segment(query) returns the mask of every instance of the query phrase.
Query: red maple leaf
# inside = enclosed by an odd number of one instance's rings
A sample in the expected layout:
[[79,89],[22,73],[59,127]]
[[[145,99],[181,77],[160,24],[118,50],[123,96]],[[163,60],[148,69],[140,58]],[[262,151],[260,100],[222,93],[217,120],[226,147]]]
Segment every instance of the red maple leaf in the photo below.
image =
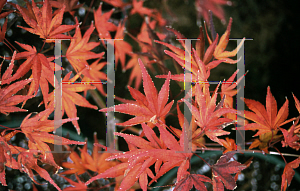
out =
[[216,106],[217,91],[219,84],[217,87],[212,97],[210,97],[210,93],[205,85],[202,91],[202,86],[198,82],[196,85],[195,99],[198,106],[192,105],[184,98],[184,102],[186,103],[195,119],[197,124],[200,128],[197,130],[197,134],[201,135],[203,132],[207,136],[213,141],[217,142],[222,145],[222,142],[216,137],[223,135],[227,135],[231,133],[223,130],[222,129],[226,126],[232,122],[232,120],[225,118],[221,118],[221,116],[227,113],[234,113],[238,112],[234,109],[228,108],[222,108],[223,103],[222,102],[217,105]]
[[[218,39],[218,35],[213,43],[211,43],[204,55],[204,39],[202,33],[202,29],[200,33],[198,38],[200,42],[196,42],[196,52],[193,48],[191,53],[188,53],[191,59],[191,63],[189,63],[191,67],[187,67],[186,62],[186,55],[185,51],[188,51],[190,47],[185,47],[185,43],[184,40],[179,40],[180,43],[186,50],[181,49],[173,45],[155,40],[155,42],[163,45],[167,47],[173,51],[164,50],[164,52],[171,57],[184,69],[191,71],[192,75],[191,81],[195,82],[202,81],[206,82],[210,75],[210,70],[218,66],[218,65],[225,60],[217,60],[211,61],[214,52],[217,44]],[[171,75],[171,79],[179,81],[187,81],[183,74]],[[178,39],[186,39],[182,34],[171,28],[167,29],[175,34]],[[165,78],[167,75],[159,75],[158,78]]]
[[177,184],[176,182],[176,186],[173,191],[181,191],[183,190],[188,191],[192,189],[194,185],[197,190],[202,191],[207,191],[207,190],[204,183],[202,182],[211,182],[211,179],[206,176],[198,174],[191,174],[187,173]]
[[[52,134],[48,133],[55,131],[57,127],[54,126],[54,120],[47,120],[48,116],[52,113],[53,109],[50,108],[41,112],[35,116],[31,117],[32,114],[27,115],[20,125],[22,131],[26,136],[29,140],[28,143],[28,147],[33,150],[38,150],[42,154],[41,161],[45,162],[54,166],[59,169],[59,167],[54,160],[50,147],[45,143],[49,143],[57,145],[81,144],[85,144],[85,142],[74,141]],[[63,119],[61,124],[71,121],[78,120],[73,118],[74,119]]]
[[50,176],[48,172],[44,169],[39,166],[38,166],[37,162],[38,160],[34,154],[34,151],[30,150],[29,150],[21,152],[18,156],[18,162],[20,171],[22,171],[28,174],[28,175],[32,180],[32,181],[36,183],[35,178],[34,180],[34,175],[32,170],[34,170],[43,178],[51,183],[57,190],[61,191],[61,190],[58,186],[53,180]]
[[[11,13],[13,12],[13,10],[9,10],[9,11],[2,13],[0,13],[0,19],[4,18],[5,17]],[[1,12],[4,6],[7,2],[7,0],[2,0],[0,3],[0,12]]]
[[[34,96],[28,95],[29,96],[19,95],[13,95],[15,94],[25,87],[28,83],[32,81],[32,79],[22,80],[6,86],[4,85],[11,82],[11,75],[13,71],[14,64],[14,60],[16,55],[16,52],[14,52],[11,62],[9,66],[0,78],[0,113],[7,114],[11,112],[14,112],[27,111],[26,109],[22,109],[15,106],[16,105],[29,99],[33,97]],[[1,76],[1,72],[2,64],[1,62],[0,69],[0,74]]]
[[293,124],[289,130],[286,130],[282,128],[279,128],[282,132],[284,136],[284,141],[281,141],[283,147],[287,147],[288,146],[294,149],[299,150],[300,147],[300,143],[298,142],[300,138],[295,134],[294,130],[297,123],[298,125],[299,120],[299,117],[298,117],[294,124]]
[[[7,186],[5,176],[5,166],[15,169],[18,169],[18,165],[16,161],[12,156],[12,154],[19,154],[13,151],[16,151],[16,149],[12,149],[13,146],[8,144],[8,142],[17,132],[18,134],[18,130],[15,130],[9,133],[5,134],[8,131],[4,130],[1,132],[0,139],[0,182],[1,182],[3,186]],[[22,150],[23,148],[19,149]]]
[[[133,186],[136,181],[139,180],[142,190],[146,191],[148,182],[147,176],[151,176],[152,180],[149,185],[160,177],[168,171],[177,166],[180,166],[178,172],[178,181],[184,175],[189,167],[189,162],[193,153],[177,152],[179,151],[183,151],[183,136],[181,136],[181,140],[180,145],[178,142],[171,133],[170,133],[163,127],[157,124],[160,132],[160,138],[159,140],[155,133],[150,127],[143,123],[142,126],[148,141],[138,136],[131,135],[120,133],[114,133],[117,135],[121,136],[125,139],[129,146],[130,151],[113,156],[106,159],[109,160],[127,158],[127,162],[124,162],[116,166],[109,169],[103,173],[96,176],[89,180],[86,184],[88,184],[97,179],[108,177],[116,177],[122,175],[125,171],[125,177],[120,185],[119,190],[126,190]],[[149,167],[154,164],[156,174],[155,178],[152,172]]]
[[[104,80],[106,81],[107,80],[107,76],[106,73],[100,71],[105,65],[106,67],[107,62],[98,62],[102,59],[100,58],[99,58],[86,68],[82,73],[85,76],[82,78],[82,82],[86,83],[84,82],[90,83],[97,88],[98,91],[99,89],[99,92],[106,96],[106,94],[103,88],[103,84],[101,83],[100,82]],[[85,94],[86,96],[86,92],[85,90]]]
[[[152,172],[149,168],[151,165],[155,164],[155,170],[157,173],[162,163],[162,160],[158,160],[155,158],[148,155],[144,151],[155,149],[166,149],[166,147],[161,139],[158,138],[155,133],[150,127],[143,123],[142,126],[144,132],[146,136],[149,141],[147,141],[143,138],[136,136],[120,133],[116,133],[114,134],[120,136],[125,139],[129,146],[130,151],[107,158],[107,160],[117,159],[124,158],[128,158],[128,165],[125,174],[127,174],[120,184],[120,189],[126,190],[133,186],[138,179],[140,181],[140,185],[143,190],[147,190],[148,178],[147,179],[148,174],[151,178],[155,178]],[[92,178],[94,180],[98,179],[104,176],[108,172],[104,172],[104,173]]]
[[295,171],[292,169],[295,169],[299,167],[300,159],[300,157],[294,160],[295,161],[290,162],[285,166],[284,171],[282,175],[281,191],[285,191],[286,189],[290,184],[292,180],[294,175],[295,175]]
[[[97,106],[94,106],[89,103],[86,99],[77,93],[75,92],[80,92],[91,89],[95,89],[96,88],[88,84],[81,83],[77,83],[73,84],[77,79],[80,75],[77,75],[70,79],[71,73],[73,72],[70,72],[63,78],[61,87],[62,89],[62,115],[63,115],[65,111],[67,115],[69,118],[76,118],[77,116],[77,110],[75,105],[77,105],[94,109],[97,109]],[[54,91],[48,95],[49,102],[50,101],[49,105],[53,105],[54,103]],[[78,134],[80,134],[80,128],[78,122],[74,119],[72,122],[76,129]],[[55,87],[59,87],[61,85],[56,83]],[[51,107],[53,112],[54,108],[55,107]],[[54,88],[54,83],[52,85]]]
[[247,166],[240,163],[233,159],[234,152],[227,152],[227,153],[221,156],[217,163],[212,166],[212,176],[213,190],[216,191],[223,191],[224,189],[224,185],[227,189],[231,190],[234,190],[237,186],[234,178],[231,174],[240,172],[242,170],[246,168],[247,168]]
[[131,115],[135,115],[135,117],[125,122],[121,123],[117,123],[117,125],[128,126],[139,124],[146,122],[156,123],[160,121],[164,121],[165,117],[171,108],[174,101],[167,104],[169,93],[169,85],[170,77],[167,78],[159,93],[157,91],[152,80],[145,67],[141,60],[139,58],[140,69],[141,67],[143,78],[143,84],[145,95],[138,91],[128,86],[129,89],[132,96],[136,101],[135,103],[120,104],[110,108],[101,109],[100,112],[114,111],[124,113]]
[[76,178],[77,178],[78,182],[74,182],[74,181],[68,178],[64,177],[63,178],[68,181],[71,185],[70,187],[67,187],[62,190],[64,191],[79,191],[77,190],[83,191],[87,191],[88,189],[88,188],[85,184],[85,183],[81,181],[79,177],[78,178],[77,174],[75,174]]
[[16,5],[22,16],[24,20],[31,28],[24,27],[22,26],[17,26],[39,36],[47,41],[50,41],[47,39],[69,39],[72,37],[62,34],[63,33],[68,32],[76,27],[76,25],[61,25],[65,8],[65,5],[52,19],[52,8],[48,0],[43,1],[43,6],[41,9],[37,7],[34,1],[32,1],[32,11],[28,11],[34,13],[35,18],[33,20],[32,15],[28,15],[28,13],[24,12],[22,8],[18,5]]
[[[99,45],[101,43],[97,42],[88,42],[92,33],[94,29],[93,23],[92,22],[90,28],[86,31],[83,37],[82,38],[81,32],[79,26],[77,26],[75,33],[68,48],[66,53],[66,57],[71,64],[77,73],[78,72],[79,72],[84,69],[84,68],[89,66],[87,62],[87,60],[97,58],[101,58],[104,54],[104,52],[98,54],[91,51],[93,49]],[[77,19],[76,18],[76,23],[78,23]]]

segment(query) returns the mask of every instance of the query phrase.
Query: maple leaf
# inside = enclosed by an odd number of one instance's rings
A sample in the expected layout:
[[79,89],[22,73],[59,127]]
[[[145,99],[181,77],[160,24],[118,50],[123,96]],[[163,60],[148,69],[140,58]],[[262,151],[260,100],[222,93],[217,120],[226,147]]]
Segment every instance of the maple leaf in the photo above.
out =
[[224,189],[224,185],[227,189],[231,190],[234,190],[237,186],[233,176],[229,175],[235,173],[245,169],[247,166],[240,163],[233,159],[234,152],[227,152],[227,153],[221,156],[217,163],[212,166],[212,174],[213,190],[216,191],[223,191]]
[[[139,180],[142,190],[146,191],[148,182],[147,175],[153,178],[149,185],[175,166],[180,166],[178,172],[178,179],[182,177],[182,175],[186,173],[186,171],[189,166],[189,161],[193,153],[175,152],[178,151],[183,151],[183,142],[181,141],[180,145],[174,137],[165,128],[161,126],[157,123],[160,133],[160,138],[159,140],[154,131],[147,125],[143,123],[142,126],[148,141],[138,136],[131,135],[120,133],[115,133],[115,135],[121,136],[125,139],[128,144],[130,151],[112,156],[106,159],[107,160],[126,158],[128,159],[127,162],[124,162],[116,166],[111,168],[104,172],[90,179],[86,184],[88,184],[97,179],[102,178],[115,177],[119,176],[125,172],[125,177],[120,185],[119,190],[126,190],[132,187],[137,180]],[[155,172],[157,173],[155,177],[149,167],[155,163]],[[162,161],[164,163],[161,167]],[[171,150],[167,150],[168,147]]]
[[[70,153],[69,158],[72,160],[72,164],[71,162],[63,162],[62,165],[64,168],[68,168],[70,170],[65,170],[64,172],[60,173],[61,175],[66,174],[75,174],[80,175],[86,172],[87,170],[87,169],[83,164],[83,162],[81,158],[77,153],[76,151],[72,150],[71,155]],[[70,150],[69,148],[68,150]],[[82,156],[82,153],[81,154]]]
[[289,122],[290,120],[284,121],[287,119],[288,115],[288,102],[287,98],[285,102],[283,105],[277,113],[277,103],[270,90],[270,87],[267,88],[266,104],[266,108],[259,102],[249,99],[245,99],[245,102],[249,109],[253,111],[253,112],[248,111],[244,111],[245,117],[246,118],[255,122],[256,123],[250,123],[246,125],[245,126],[245,130],[258,130],[258,131],[254,136],[262,135],[262,134],[274,131],[276,130],[283,125]]
[[[50,0],[50,2],[51,6],[56,8],[61,9],[65,6],[65,8],[64,12],[69,12],[74,18],[75,10],[73,9],[77,9],[83,6],[85,4],[79,4],[78,0]],[[60,11],[58,10],[53,13],[56,14]]]
[[[107,66],[107,62],[98,62],[102,59],[100,57],[85,69],[83,69],[82,74],[85,76],[82,78],[82,82],[85,83],[90,83],[98,89],[101,94],[106,96],[106,94],[103,88],[103,84],[101,83],[100,82],[104,80],[106,81],[107,80],[107,76],[106,73],[100,71],[106,64]],[[85,94],[86,96],[86,92],[85,90]]]
[[140,85],[142,81],[142,75],[138,62],[135,61],[139,59],[140,59],[144,62],[142,63],[147,63],[148,59],[143,56],[139,56],[138,54],[132,54],[132,56],[130,60],[127,63],[125,68],[126,70],[131,69],[131,72],[129,78],[128,85],[131,85],[133,82],[134,79],[135,81],[134,85],[135,89],[139,89]]
[[88,190],[88,188],[85,184],[85,183],[81,181],[79,177],[78,178],[77,174],[75,174],[76,178],[77,178],[78,182],[74,182],[74,181],[66,177],[62,177],[66,180],[71,184],[71,187],[67,187],[62,190],[64,191],[77,191],[79,190],[84,191]]
[[281,187],[281,191],[285,191],[286,189],[290,184],[292,180],[294,175],[295,175],[295,171],[292,169],[295,169],[299,167],[300,159],[300,157],[294,160],[295,161],[290,162],[287,164],[286,165],[283,172],[282,177]]
[[[118,40],[116,41],[115,42],[115,66],[117,69],[117,65],[119,62],[120,60],[122,67],[123,72],[125,69],[125,65],[126,55],[131,55],[132,51],[132,49],[131,45],[127,42],[123,40]],[[119,23],[118,27],[116,32],[115,39],[124,39],[125,21],[121,22],[123,23]]]
[[222,145],[227,149],[223,151],[223,153],[227,153],[228,152],[237,150],[238,147],[237,146],[234,139],[231,139],[227,137],[224,139],[226,140],[220,139],[220,142],[222,142]]
[[244,76],[241,76],[235,83],[234,80],[239,70],[237,70],[237,71],[233,73],[231,77],[229,77],[227,81],[224,80],[221,86],[221,94],[220,92],[222,99],[225,95],[224,106],[231,108],[233,107],[233,96],[235,96],[239,90],[235,89],[240,81],[241,81]]
[[15,159],[12,156],[12,154],[16,154],[16,153],[12,151],[15,149],[11,149],[11,145],[8,144],[8,141],[19,131],[15,130],[9,133],[5,134],[6,133],[6,129],[1,132],[0,139],[0,182],[1,182],[3,186],[7,186],[5,176],[5,166],[15,169],[18,169],[17,163]]
[[68,162],[64,162],[62,165],[66,168],[70,168],[70,170],[65,171],[60,174],[75,174],[75,173],[79,175],[84,173],[88,170],[90,170],[98,173],[99,174],[103,173],[106,170],[118,164],[118,162],[114,161],[106,161],[104,160],[112,155],[112,153],[101,153],[99,152],[100,150],[98,146],[95,145],[99,143],[97,139],[96,134],[94,134],[94,139],[95,141],[92,155],[89,154],[87,150],[87,144],[84,145],[83,149],[79,149],[81,153],[79,158],[79,155],[74,151],[72,151],[69,157],[74,162],[72,163]]
[[[221,92],[220,92],[222,100],[225,96],[224,105],[224,107],[229,108],[233,108],[233,96],[235,96],[238,92],[238,90],[234,88],[238,87],[237,86],[241,81],[246,74],[242,76],[235,82],[234,81],[235,78],[239,70],[237,70],[237,71],[233,73],[231,77],[226,81],[224,80],[222,83],[221,88]],[[237,117],[235,114],[231,113],[228,113],[224,115],[225,117],[236,121]],[[244,124],[248,124],[248,120],[239,118],[238,120],[242,120]]]
[[[204,55],[204,44],[199,44],[204,40],[203,36],[200,31],[199,39],[200,43],[197,41],[196,48],[196,52],[193,47],[191,54],[189,51],[188,53],[191,59],[191,63],[187,62],[185,58],[186,58],[185,52],[190,49],[186,48],[184,40],[179,40],[180,44],[187,50],[183,50],[173,45],[162,42],[155,40],[155,42],[163,45],[167,47],[173,52],[166,50],[164,52],[171,57],[184,69],[191,71],[192,75],[192,82],[202,81],[206,81],[210,75],[210,70],[218,66],[218,65],[225,60],[215,60],[210,62],[211,59],[215,50],[218,39],[218,34],[214,41],[208,48]],[[187,81],[184,76],[184,74],[178,74],[176,75],[172,75],[171,79],[179,81]],[[178,39],[186,39],[182,34],[175,30],[171,28],[166,28],[175,34]],[[165,78],[167,75],[159,75],[158,78]],[[186,67],[186,62],[192,66],[190,67]],[[187,80],[190,81],[190,79]]]
[[[199,134],[199,132],[197,129],[197,125],[195,121],[195,117],[193,115],[191,120],[190,124],[184,116],[179,107],[179,102],[181,101],[178,101],[177,104],[177,111],[179,124],[181,128],[182,129],[188,129],[186,133],[189,141],[192,141],[192,151],[194,151],[197,149],[197,145],[199,147],[205,147],[205,140],[202,133]],[[170,126],[170,127],[175,134],[179,137],[182,135],[182,130],[181,130],[174,128]]]
[[173,191],[179,191],[184,190],[188,191],[192,189],[194,185],[197,190],[201,191],[205,191],[207,190],[204,183],[202,182],[211,182],[211,179],[206,176],[198,174],[189,174],[189,173],[185,175],[180,181],[176,183],[176,186]]
[[224,24],[225,20],[225,16],[224,11],[220,5],[229,5],[233,4],[229,1],[225,0],[196,0],[195,2],[195,6],[198,12],[198,18],[201,18],[202,15],[204,19],[207,23],[209,20],[209,11],[212,11]]
[[[186,74],[183,73],[179,74],[172,75],[171,78],[172,80],[190,82],[207,82],[210,75],[210,69],[206,66],[204,64],[200,59],[197,54],[194,48],[193,47],[194,58],[193,60],[195,61],[194,64],[191,64],[191,67],[187,67],[185,60],[180,59],[174,54],[168,51],[165,51],[165,53],[169,55],[175,59],[183,68],[189,71],[191,71],[191,78],[190,76],[187,80]],[[165,75],[158,75],[157,78],[164,78],[167,76]]]
[[[135,136],[121,133],[116,133],[114,134],[124,138],[129,145],[130,151],[107,158],[107,160],[117,159],[122,158],[128,158],[128,164],[127,169],[125,172],[126,175],[122,181],[119,187],[120,191],[122,189],[126,190],[133,186],[136,181],[139,180],[141,188],[145,191],[147,190],[147,186],[148,182],[147,175],[154,179],[153,172],[148,168],[155,163],[155,171],[158,172],[159,168],[162,163],[162,161],[148,155],[145,151],[153,149],[166,149],[166,147],[161,139],[158,138],[153,130],[149,126],[142,122],[142,127],[149,142],[139,136]],[[137,169],[136,166],[140,166]],[[98,175],[102,177],[104,175]]]
[[31,79],[27,80],[24,80],[16,82],[2,89],[0,85],[0,113],[7,114],[13,112],[18,112],[27,111],[26,109],[22,109],[15,106],[16,105],[33,97],[34,96],[13,95],[16,93],[22,89],[23,89],[25,85],[32,81]]
[[279,128],[282,132],[284,136],[284,141],[281,141],[283,147],[285,147],[289,146],[294,149],[299,150],[300,146],[300,143],[298,142],[300,138],[296,135],[295,136],[294,130],[297,123],[298,125],[299,120],[299,116],[296,121],[291,127],[288,131],[282,128]]
[[227,135],[231,133],[226,131],[221,130],[233,121],[231,119],[223,118],[219,118],[223,115],[227,113],[236,113],[237,111],[233,109],[229,108],[222,108],[222,101],[216,107],[216,102],[218,85],[211,98],[209,92],[205,87],[203,92],[201,85],[198,82],[195,86],[195,99],[199,109],[195,106],[190,104],[185,98],[184,100],[191,112],[194,117],[195,117],[197,125],[200,127],[197,131],[198,134],[205,133],[211,140],[220,143],[222,146],[222,142],[216,137],[223,135]]
[[115,31],[117,30],[117,26],[110,22],[108,22],[111,16],[114,11],[114,9],[113,9],[110,11],[102,14],[102,3],[100,3],[100,5],[96,11],[94,9],[94,15],[96,30],[98,31],[99,37],[100,38],[103,45],[105,46],[105,41],[104,43],[103,39],[111,39],[110,31],[111,32]]
[[[95,42],[88,42],[93,31],[95,27],[93,26],[93,22],[92,22],[90,27],[85,33],[83,37],[82,37],[79,26],[76,27],[76,30],[74,35],[68,48],[66,53],[66,57],[71,64],[75,70],[77,72],[78,72],[85,68],[89,66],[87,62],[88,59],[101,58],[104,54],[104,52],[98,54],[91,51],[93,49],[99,45],[101,43]],[[76,18],[76,23],[78,23],[77,19]]]
[[[77,116],[77,110],[75,104],[84,107],[92,108],[93,109],[97,109],[97,106],[92,105],[83,97],[77,93],[75,92],[80,92],[91,89],[95,89],[95,87],[87,84],[81,83],[77,83],[73,84],[77,79],[79,76],[78,74],[72,78],[70,80],[71,73],[73,72],[69,72],[63,79],[61,84],[57,84],[56,83],[55,87],[59,87],[61,85],[62,93],[62,115],[63,115],[65,111],[67,115],[69,118],[76,118]],[[49,105],[54,105],[54,91],[48,95],[49,102],[50,100]],[[78,134],[80,134],[80,128],[78,122],[73,120],[72,122],[77,131]],[[55,107],[51,107],[53,112],[54,108]],[[51,85],[54,87],[54,84]]]
[[19,10],[24,20],[31,28],[24,27],[19,25],[17,26],[32,33],[41,36],[39,37],[47,40],[45,41],[49,41],[51,42],[52,41],[47,39],[71,39],[71,37],[63,34],[61,34],[69,31],[75,28],[77,26],[75,25],[61,25],[64,11],[65,10],[65,6],[52,18],[52,8],[49,2],[49,0],[45,0],[43,3],[43,7],[41,9],[37,7],[34,1],[32,1],[32,8],[35,18],[34,20],[31,15],[29,15],[25,12],[23,10],[19,5],[16,5],[18,10]]
[[[4,18],[5,17],[14,11],[12,10],[2,13],[0,13],[0,19]],[[1,12],[4,6],[7,2],[7,0],[3,0],[1,1],[0,2],[0,12]]]
[[30,152],[33,150],[28,150],[24,152],[21,152],[18,156],[18,162],[20,171],[22,171],[28,174],[29,177],[36,183],[36,182],[34,179],[34,175],[32,171],[32,169],[36,171],[40,176],[52,184],[57,190],[61,191],[61,190],[58,186],[53,180],[50,176],[48,172],[44,169],[38,166],[37,163],[37,158],[35,157],[33,152]]
[[[16,112],[27,111],[26,109],[22,109],[15,106],[16,105],[33,97],[34,96],[14,95],[18,92],[22,89],[23,89],[25,85],[26,85],[33,80],[32,79],[22,80],[9,85],[5,87],[4,84],[9,83],[10,83],[11,79],[12,70],[14,66],[14,61],[16,54],[16,52],[14,52],[11,62],[9,66],[0,78],[0,113],[7,114],[11,112]],[[1,74],[1,70],[3,62],[2,64],[1,62],[0,69],[0,76]]]
[[41,53],[37,53],[36,47],[32,47],[28,45],[19,43],[20,42],[16,42],[17,44],[27,51],[17,53],[15,59],[21,59],[26,58],[26,61],[24,61],[12,77],[8,79],[4,82],[2,83],[9,83],[22,77],[31,69],[32,71],[32,76],[34,80],[34,83],[31,83],[30,88],[30,92],[29,90],[28,95],[31,95],[35,92],[37,92],[39,85],[44,86],[40,82],[42,66],[44,66],[49,69],[51,70],[51,68],[49,64],[49,60],[45,57],[45,55]]
[[138,91],[128,86],[129,89],[132,96],[136,101],[134,104],[131,103],[115,105],[114,107],[102,109],[98,111],[104,112],[111,111],[115,111],[132,115],[137,116],[125,122],[121,123],[117,123],[117,125],[125,126],[129,126],[137,124],[140,124],[144,122],[150,122],[155,124],[156,122],[163,121],[165,117],[171,108],[174,101],[167,104],[169,93],[169,85],[170,77],[167,78],[159,93],[157,91],[152,80],[145,67],[141,60],[139,58],[140,69],[141,67],[143,78],[143,84],[145,95]]
[[140,1],[137,0],[133,0],[132,5],[133,5],[133,9],[131,10],[130,15],[132,15],[136,13],[137,13],[143,17],[144,15],[151,16],[153,15],[153,10],[145,7],[143,7],[144,0],[140,0]]
[[[215,49],[213,54],[216,59],[219,60],[223,60],[223,62],[231,64],[234,64],[238,62],[240,60],[233,60],[228,57],[234,57],[242,46],[245,40],[245,38],[243,38],[243,39],[237,47],[237,48],[232,51],[225,51],[229,41],[229,37],[232,23],[232,18],[230,18],[229,23],[226,30],[223,35],[222,35],[218,44]],[[208,40],[211,45],[212,43],[212,42],[208,35],[207,36]]]
[[[51,132],[55,131],[57,127],[54,127],[54,120],[47,120],[48,116],[52,113],[53,109],[49,108],[32,117],[31,116],[32,114],[27,115],[22,122],[20,126],[22,131],[26,136],[29,140],[28,143],[28,147],[33,150],[38,150],[42,153],[43,157],[40,160],[47,163],[52,165],[59,169],[59,167],[55,162],[53,156],[49,147],[46,143],[49,143],[57,145],[80,144],[85,144],[85,142],[73,141],[53,134],[49,134],[49,132]],[[61,124],[71,121],[76,120],[74,119],[63,119]]]
[[254,140],[251,144],[249,148],[247,149],[251,149],[254,148],[259,147],[259,149],[266,153],[270,152],[268,150],[268,149],[270,145],[270,141],[275,142],[281,139],[282,137],[282,135],[277,135],[278,131],[279,130],[275,130],[273,131],[267,132],[263,134],[259,135],[259,138],[255,139]]

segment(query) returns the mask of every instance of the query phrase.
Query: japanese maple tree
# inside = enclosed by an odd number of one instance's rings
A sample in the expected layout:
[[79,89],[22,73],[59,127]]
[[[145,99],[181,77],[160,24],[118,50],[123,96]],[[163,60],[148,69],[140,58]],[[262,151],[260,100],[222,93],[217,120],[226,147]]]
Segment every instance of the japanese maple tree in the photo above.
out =
[[[0,4],[0,18],[4,20],[0,30],[1,55],[0,74],[0,116],[11,122],[0,125],[0,181],[3,186],[13,189],[8,178],[10,171],[27,174],[34,190],[42,184],[41,179],[50,183],[49,190],[100,190],[112,187],[116,190],[152,190],[172,169],[176,169],[176,177],[173,182],[166,183],[163,187],[173,187],[175,191],[196,189],[205,191],[211,189],[215,191],[232,190],[237,189],[239,175],[252,164],[253,157],[245,156],[245,162],[236,157],[246,153],[279,154],[285,163],[281,180],[281,190],[285,191],[291,183],[300,162],[299,155],[287,154],[297,158],[289,161],[281,151],[286,147],[298,151],[300,147],[299,137],[300,102],[293,93],[295,105],[290,104],[298,110],[298,116],[289,116],[290,112],[288,97],[280,109],[268,86],[265,105],[249,98],[242,99],[248,109],[241,111],[234,107],[245,76],[237,70],[213,84],[218,70],[233,66],[242,60],[235,57],[242,48],[245,38],[232,50],[229,46],[229,39],[234,18],[229,18],[225,32],[221,35],[217,33],[213,21],[213,14],[225,25],[227,17],[221,5],[234,5],[228,0],[193,0],[199,26],[196,42],[187,47],[187,38],[176,29],[166,25],[176,25],[175,14],[165,0],[157,4],[153,1],[135,0],[107,0],[86,2],[78,0],[46,0],[38,2],[26,0],[17,4],[3,0]],[[105,120],[90,113],[99,109],[98,115],[113,116],[112,120],[102,124],[98,130],[107,130],[106,141],[110,140],[116,145],[104,146],[104,142],[94,133],[94,146],[86,139],[81,139],[80,134],[90,132],[89,124],[84,122],[84,116],[78,107],[84,107],[89,116],[98,123],[97,119]],[[24,34],[28,33],[33,41],[7,38],[17,20],[17,26]],[[242,139],[246,142],[244,149],[238,141],[233,139],[234,134],[244,130],[254,136],[252,140]],[[218,160],[212,161],[201,156],[207,150],[221,151]],[[105,107],[105,99],[110,100],[108,83],[112,83],[115,101],[123,102]],[[193,159],[199,160],[209,168],[209,173],[202,173],[194,168]],[[117,85],[120,80],[122,84],[134,84],[134,88],[128,85],[126,91]],[[66,128],[68,121],[75,127],[76,133]],[[14,143],[19,137],[23,138],[24,145]],[[58,176],[68,185],[61,186]],[[124,114],[134,116],[123,121]],[[61,56],[55,55],[56,49],[60,48]],[[9,53],[2,51],[2,47],[8,48]],[[113,55],[106,52],[113,47]],[[113,46],[105,45],[109,39]],[[112,67],[115,71],[113,75],[109,75]],[[57,100],[61,100],[61,108],[57,104]],[[240,119],[243,123],[242,127],[238,126]],[[129,93],[133,100],[126,99]],[[77,10],[85,14],[81,17]],[[109,112],[119,112],[118,116]],[[56,151],[57,145],[62,150]]]

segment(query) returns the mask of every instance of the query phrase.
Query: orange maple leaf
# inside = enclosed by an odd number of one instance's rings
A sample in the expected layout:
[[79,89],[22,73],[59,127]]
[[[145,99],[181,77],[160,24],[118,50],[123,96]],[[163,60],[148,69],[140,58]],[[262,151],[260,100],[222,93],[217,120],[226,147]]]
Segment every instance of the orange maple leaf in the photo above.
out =
[[125,22],[124,20],[123,23],[120,23],[117,29],[116,36],[115,34],[115,39],[122,39],[122,40],[116,40],[115,43],[115,67],[117,67],[117,65],[119,62],[120,61],[122,66],[122,70],[125,70],[125,65],[126,55],[131,55],[132,51],[132,49],[131,45],[127,42],[123,40],[124,38]]
[[160,121],[164,121],[164,118],[171,108],[174,101],[167,104],[169,93],[169,87],[170,75],[166,80],[159,93],[157,91],[152,80],[145,67],[141,60],[139,58],[140,69],[141,67],[143,78],[143,84],[145,95],[129,86],[128,87],[132,96],[136,101],[134,104],[129,103],[125,104],[120,104],[110,108],[101,109],[100,112],[114,111],[124,113],[131,115],[137,116],[125,122],[121,123],[117,123],[117,125],[128,126],[139,124],[146,122],[156,123]]
[[111,32],[115,31],[117,30],[117,26],[110,22],[109,21],[109,20],[111,16],[114,11],[114,9],[113,9],[110,11],[102,14],[102,2],[96,11],[94,10],[95,25],[102,43],[105,47],[105,41],[104,43],[103,39],[111,39],[110,31]]
[[292,120],[292,119],[286,121],[286,120],[288,116],[288,102],[287,98],[284,104],[277,113],[277,103],[270,90],[269,86],[267,90],[266,103],[266,108],[259,102],[249,99],[245,99],[245,102],[249,109],[253,111],[253,112],[248,111],[244,111],[245,117],[246,118],[250,120],[254,121],[254,123],[250,123],[245,126],[245,130],[258,130],[258,131],[254,136],[262,135],[262,134],[278,130],[278,128]]
[[[229,23],[226,30],[223,35],[222,35],[218,44],[215,49],[213,54],[216,59],[219,60],[223,60],[223,62],[231,64],[234,64],[238,62],[240,60],[233,60],[229,58],[235,56],[243,44],[245,40],[245,38],[243,38],[243,39],[237,47],[237,48],[232,51],[225,51],[229,41],[229,37],[232,23],[232,18],[230,18]],[[207,37],[210,44],[212,44],[212,42],[207,33]]]
[[79,177],[78,178],[77,174],[75,174],[76,178],[77,178],[78,182],[74,182],[74,181],[68,178],[64,177],[63,178],[68,181],[71,185],[71,186],[64,188],[63,191],[76,191],[81,190],[79,191],[84,191],[88,190],[88,188],[85,184],[85,183],[81,181]]
[[114,161],[106,161],[105,159],[113,155],[112,154],[107,152],[101,153],[99,152],[100,150],[98,146],[95,145],[99,143],[98,142],[96,134],[94,134],[94,145],[92,154],[90,155],[87,150],[87,145],[86,143],[82,149],[80,149],[80,158],[79,155],[74,151],[72,151],[69,157],[73,162],[74,163],[68,162],[66,162],[62,163],[63,167],[71,169],[60,173],[61,174],[73,174],[75,173],[79,175],[84,173],[88,170],[90,170],[98,173],[98,174],[102,173],[108,169],[118,164],[118,162]]

